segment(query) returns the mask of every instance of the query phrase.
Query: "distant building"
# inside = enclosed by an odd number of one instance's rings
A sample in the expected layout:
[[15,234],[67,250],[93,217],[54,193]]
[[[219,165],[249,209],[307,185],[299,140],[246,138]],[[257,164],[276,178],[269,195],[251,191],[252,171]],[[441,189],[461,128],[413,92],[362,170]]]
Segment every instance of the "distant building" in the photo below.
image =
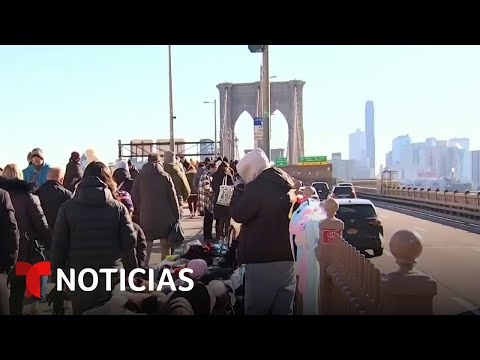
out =
[[210,139],[201,139],[200,142],[200,150],[199,150],[202,155],[200,156],[200,160],[203,161],[208,157],[211,159],[215,158],[215,152],[216,154],[214,141]]
[[393,165],[392,151],[391,151],[386,154],[386,169],[390,170],[390,169]]
[[448,140],[448,146],[452,146],[459,145],[464,149],[467,150],[469,150],[470,146],[470,142],[469,138],[453,138]]
[[152,144],[155,141],[152,139],[135,139],[130,141],[130,152],[133,158],[134,157],[147,157],[150,153],[154,151]]
[[472,175],[472,158],[469,152],[469,139],[463,138],[459,138],[447,140],[438,140],[432,137],[428,138],[423,142],[415,143],[411,143],[409,135],[403,135],[396,138],[392,141],[392,148],[391,155],[387,155],[387,170],[398,170],[398,180],[403,182],[414,183],[421,180],[432,180],[445,178],[459,182],[470,182]]
[[278,158],[284,158],[285,156],[285,149],[281,148],[276,148],[278,149],[271,149],[271,161],[275,161]]
[[355,178],[355,170],[356,160],[342,160],[341,153],[332,153],[332,158],[331,162],[332,168],[332,177],[336,179],[336,181],[350,181]]
[[332,153],[332,160],[341,160],[342,156],[341,153]]
[[87,158],[85,154],[82,154],[81,158],[80,156],[81,166],[84,171],[87,165]]
[[332,164],[328,163],[329,164],[319,165],[304,166],[300,165],[289,165],[281,168],[285,172],[296,179],[308,184],[312,182],[320,181],[324,181],[331,185],[333,184],[332,177]]
[[472,158],[470,152],[470,142],[469,138],[453,138],[448,141],[448,146],[454,146],[461,147],[463,151],[462,158],[463,158],[462,165],[462,170],[461,177],[462,181],[467,182],[472,182]]
[[356,160],[362,163],[366,163],[366,133],[357,128],[356,132],[349,134],[349,160]]
[[480,150],[475,150],[477,151],[471,151],[472,169],[472,175],[471,173],[472,181],[472,188],[475,190],[480,190]]
[[[407,135],[403,135],[399,136],[392,140],[391,162],[390,166],[394,167],[399,166],[401,161],[402,155],[402,150],[405,146],[409,146],[411,144],[411,140],[408,134]],[[389,167],[388,164],[387,167]]]
[[[162,155],[162,157],[165,152],[170,150],[170,139],[157,139],[156,142],[159,143],[168,143],[166,144],[157,146],[155,150],[154,151],[158,152]],[[186,148],[184,144],[179,144],[185,142],[185,139],[181,138],[176,139],[174,139],[175,145],[175,154],[180,156],[185,153]]]
[[376,167],[375,162],[375,142],[374,119],[374,106],[373,101],[370,100],[365,103],[365,126],[366,148],[366,156],[368,163],[368,167],[375,170]]

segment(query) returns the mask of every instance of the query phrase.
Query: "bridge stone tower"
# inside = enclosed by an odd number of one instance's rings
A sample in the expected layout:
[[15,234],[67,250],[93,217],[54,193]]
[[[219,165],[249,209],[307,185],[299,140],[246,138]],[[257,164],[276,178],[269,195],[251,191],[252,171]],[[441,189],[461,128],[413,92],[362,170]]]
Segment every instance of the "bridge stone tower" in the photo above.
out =
[[[234,157],[235,151],[235,135],[234,131],[236,122],[241,114],[246,111],[253,117],[261,117],[261,101],[260,82],[254,82],[252,83],[222,83],[217,85],[220,97],[220,150],[222,155],[226,156],[230,159]],[[298,157],[304,155],[303,105],[303,87],[306,82],[299,80],[282,82],[272,82],[270,90],[271,113],[278,109],[284,116],[288,125],[288,140],[287,153],[289,164],[294,164],[298,162]],[[253,136],[253,123],[252,125],[252,138]],[[269,121],[272,123],[272,116]]]

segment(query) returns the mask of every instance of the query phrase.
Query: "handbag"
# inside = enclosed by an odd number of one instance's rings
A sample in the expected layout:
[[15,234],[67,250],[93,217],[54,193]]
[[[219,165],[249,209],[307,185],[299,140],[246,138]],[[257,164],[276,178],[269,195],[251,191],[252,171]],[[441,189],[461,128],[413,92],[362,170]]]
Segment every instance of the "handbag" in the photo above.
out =
[[226,175],[223,179],[222,184],[220,187],[219,195],[216,204],[218,205],[225,206],[229,206],[234,192],[234,186],[230,185],[227,185],[227,177]]
[[167,240],[172,249],[176,249],[182,246],[183,243],[185,239],[184,232],[183,228],[182,227],[179,222],[177,222],[172,225],[170,230],[168,236]]

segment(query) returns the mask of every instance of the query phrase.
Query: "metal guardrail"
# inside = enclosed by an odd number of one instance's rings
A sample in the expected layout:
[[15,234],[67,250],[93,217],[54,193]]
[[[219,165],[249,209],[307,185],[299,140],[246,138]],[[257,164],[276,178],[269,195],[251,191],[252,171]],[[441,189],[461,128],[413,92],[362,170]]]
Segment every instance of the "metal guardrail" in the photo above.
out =
[[365,195],[373,199],[401,204],[407,206],[420,207],[439,212],[448,213],[476,220],[480,220],[480,193],[460,192],[452,192],[427,189],[409,188],[404,187],[400,188],[385,188],[381,190],[368,187],[356,186],[356,191],[359,196]]

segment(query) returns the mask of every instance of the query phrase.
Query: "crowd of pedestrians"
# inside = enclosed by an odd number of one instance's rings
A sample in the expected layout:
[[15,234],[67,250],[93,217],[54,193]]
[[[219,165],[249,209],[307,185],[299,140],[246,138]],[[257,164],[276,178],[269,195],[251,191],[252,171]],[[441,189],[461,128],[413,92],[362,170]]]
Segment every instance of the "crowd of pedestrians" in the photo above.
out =
[[[166,260],[173,250],[169,237],[173,226],[186,217],[182,209],[184,202],[188,204],[190,218],[203,217],[203,245],[223,244],[227,239],[232,222],[242,224],[236,252],[237,263],[244,266],[245,314],[292,314],[295,291],[294,255],[289,236],[289,212],[291,208],[290,190],[295,189],[295,182],[290,176],[273,165],[262,150],[256,148],[239,161],[230,161],[226,158],[206,159],[200,163],[179,157],[169,150],[162,155],[153,153],[148,156],[148,161],[139,171],[131,162],[119,161],[114,171],[98,160],[93,149],[87,152],[88,165],[83,169],[78,151],[71,152],[65,169],[48,165],[42,149],[36,147],[27,155],[28,164],[22,172],[17,164],[7,164],[0,172],[0,314],[22,314],[25,298],[25,277],[15,275],[15,261],[51,261],[52,277],[42,276],[40,298],[34,298],[33,302],[46,302],[47,281],[55,282],[55,269],[80,269],[123,268],[129,270],[140,267],[148,268],[154,242],[159,241],[161,262]],[[74,314],[83,314],[109,295],[101,282],[93,292],[75,291],[70,294]],[[94,281],[87,276],[84,280],[86,287]],[[225,194],[229,188],[232,192],[225,201]]]

